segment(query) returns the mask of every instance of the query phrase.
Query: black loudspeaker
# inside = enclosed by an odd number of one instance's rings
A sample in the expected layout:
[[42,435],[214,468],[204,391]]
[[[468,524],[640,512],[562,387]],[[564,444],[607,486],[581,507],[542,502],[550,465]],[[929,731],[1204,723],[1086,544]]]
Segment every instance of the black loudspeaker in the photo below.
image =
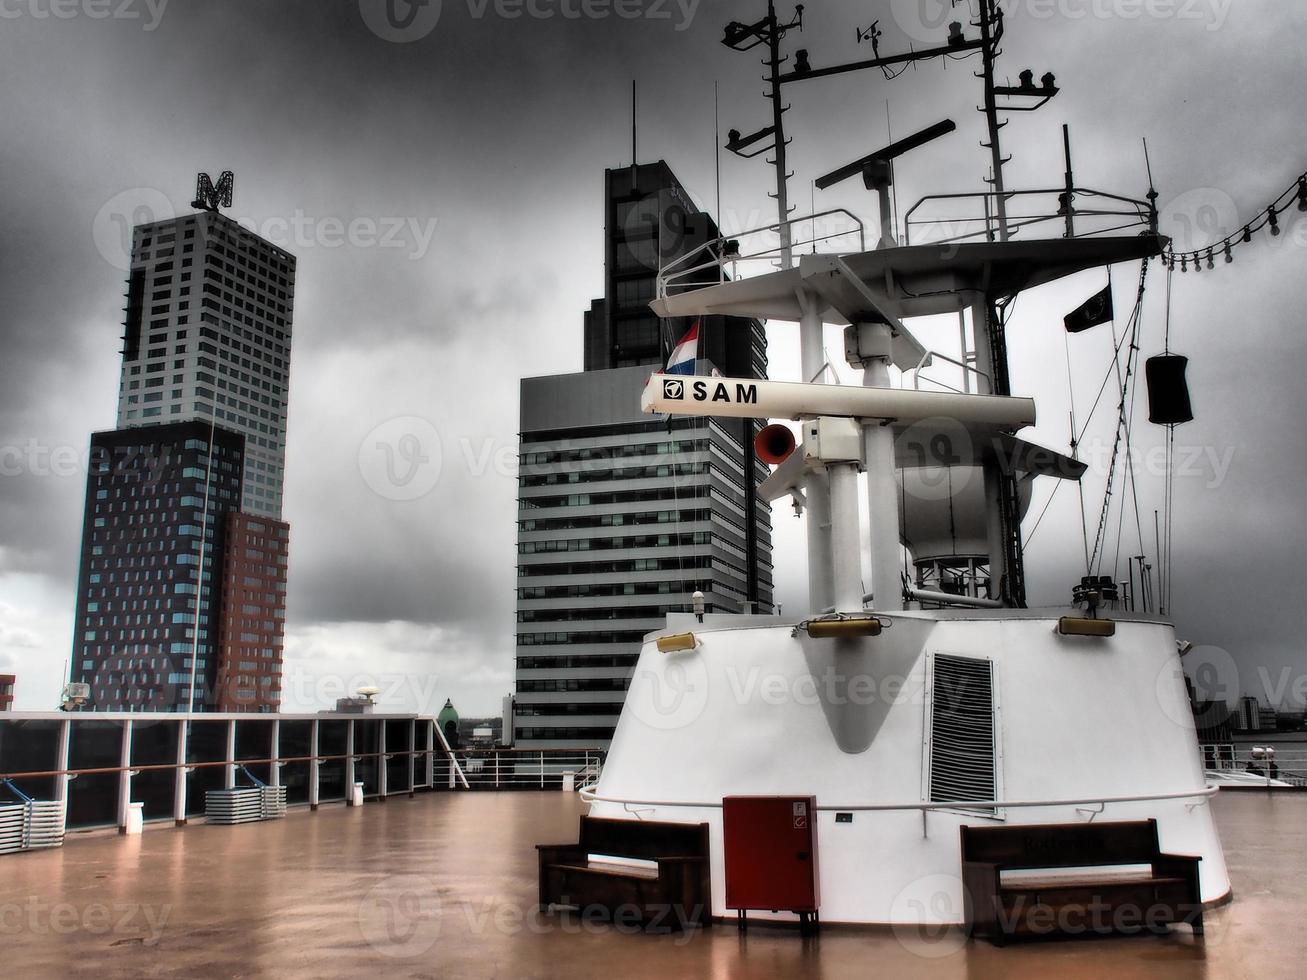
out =
[[1168,354],[1151,357],[1146,361],[1146,377],[1149,396],[1149,419],[1152,423],[1164,425],[1181,424],[1194,419],[1186,378],[1188,357]]

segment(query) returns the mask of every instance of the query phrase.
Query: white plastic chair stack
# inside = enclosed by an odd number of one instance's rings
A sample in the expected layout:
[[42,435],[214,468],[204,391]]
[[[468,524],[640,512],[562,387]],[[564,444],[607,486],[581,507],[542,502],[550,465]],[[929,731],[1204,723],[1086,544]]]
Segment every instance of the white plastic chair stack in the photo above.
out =
[[15,804],[11,805],[0,805],[0,854],[16,852],[24,849],[24,843],[27,808],[25,804]]
[[211,824],[231,825],[264,820],[263,789],[258,787],[241,788],[207,791],[205,801],[206,821]]
[[65,808],[63,802],[49,801],[33,801],[26,804],[25,846],[29,849],[49,848],[61,846],[64,840],[65,830]]
[[287,808],[286,786],[263,786],[262,791],[262,819],[266,820],[279,819],[285,816]]

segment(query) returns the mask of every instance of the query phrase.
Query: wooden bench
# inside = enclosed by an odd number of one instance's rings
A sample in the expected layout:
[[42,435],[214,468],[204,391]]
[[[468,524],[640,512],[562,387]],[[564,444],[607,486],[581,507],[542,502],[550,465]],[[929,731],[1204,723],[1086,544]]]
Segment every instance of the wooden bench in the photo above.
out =
[[[542,907],[559,906],[578,908],[587,916],[622,917],[633,912],[648,927],[680,928],[689,923],[711,924],[711,906],[708,825],[581,817],[578,844],[537,845],[539,864],[539,901]],[[590,862],[591,855],[620,860],[654,862],[652,867]]]
[[1006,939],[1148,931],[1162,933],[1173,923],[1188,922],[1196,935],[1204,932],[1197,857],[1161,853],[1155,820],[1144,821],[1010,826],[961,827],[962,873],[967,931],[1001,945]]

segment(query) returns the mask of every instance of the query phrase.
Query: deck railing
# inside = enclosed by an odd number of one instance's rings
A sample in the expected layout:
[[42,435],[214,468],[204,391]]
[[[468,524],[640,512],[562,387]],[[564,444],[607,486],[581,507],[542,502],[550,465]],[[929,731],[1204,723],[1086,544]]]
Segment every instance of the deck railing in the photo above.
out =
[[356,783],[362,785],[364,797],[378,799],[421,791],[471,788],[458,761],[433,718],[410,715],[125,714],[108,712],[75,714],[43,713],[0,718],[0,780],[8,780],[27,797],[63,804],[69,829],[126,826],[131,803],[142,804],[146,821],[172,820],[181,823],[203,814],[206,791],[235,788],[240,769],[269,786],[284,788],[289,806],[311,806],[348,800]]

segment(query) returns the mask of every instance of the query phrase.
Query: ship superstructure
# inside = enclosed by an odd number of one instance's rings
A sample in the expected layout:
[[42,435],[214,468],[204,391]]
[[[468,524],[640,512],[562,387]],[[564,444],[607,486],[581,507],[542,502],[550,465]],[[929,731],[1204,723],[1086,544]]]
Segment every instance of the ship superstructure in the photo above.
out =
[[[1174,629],[1165,618],[1120,597],[1112,578],[1087,575],[1059,608],[1027,609],[1020,526],[1036,479],[1079,481],[1087,469],[1077,458],[1021,438],[1037,418],[1034,402],[1012,392],[1004,327],[1013,301],[1022,291],[1091,269],[1161,257],[1170,243],[1159,232],[1154,190],[1137,200],[1074,187],[1070,166],[1056,206],[1038,220],[1062,224],[1060,237],[1013,236],[1005,208],[1023,193],[1002,189],[923,201],[970,199],[984,205],[981,228],[929,243],[901,242],[886,218],[887,162],[951,128],[942,124],[831,173],[831,182],[858,173],[881,198],[881,239],[873,248],[855,217],[845,238],[817,235],[824,215],[789,217],[759,233],[776,243],[751,251],[749,232],[707,244],[661,269],[654,311],[661,317],[729,315],[795,323],[805,383],[654,374],[640,396],[646,413],[779,420],[759,436],[759,457],[778,464],[761,491],[771,501],[789,498],[806,519],[811,600],[808,612],[786,618],[676,614],[645,642],[601,780],[589,793],[592,819],[707,825],[713,916],[742,911],[728,855],[740,847],[727,815],[737,798],[778,797],[794,801],[795,829],[811,818],[814,841],[799,852],[820,869],[820,917],[831,922],[945,925],[974,920],[975,886],[965,884],[961,840],[978,828],[1028,827],[1032,841],[1077,840],[1077,828],[1110,823],[1154,827],[1158,851],[1199,858],[1195,888],[1205,905],[1228,897],[1229,881],[1213,821]],[[822,385],[825,325],[843,326],[845,357],[862,385]],[[932,351],[911,331],[914,317],[959,315],[960,350]],[[922,371],[934,364],[952,364],[963,380],[955,391],[922,389]],[[774,74],[780,25],[772,7],[768,21],[743,29],[772,42]],[[990,77],[996,40],[982,2],[982,50]],[[1076,228],[1077,201],[1088,198],[1095,218]],[[763,914],[792,908],[806,924],[814,906],[772,905]],[[813,73],[802,51],[790,80]],[[861,572],[866,544],[870,546],[870,580]],[[780,117],[768,134],[784,146]],[[797,256],[803,245],[835,246]]]

